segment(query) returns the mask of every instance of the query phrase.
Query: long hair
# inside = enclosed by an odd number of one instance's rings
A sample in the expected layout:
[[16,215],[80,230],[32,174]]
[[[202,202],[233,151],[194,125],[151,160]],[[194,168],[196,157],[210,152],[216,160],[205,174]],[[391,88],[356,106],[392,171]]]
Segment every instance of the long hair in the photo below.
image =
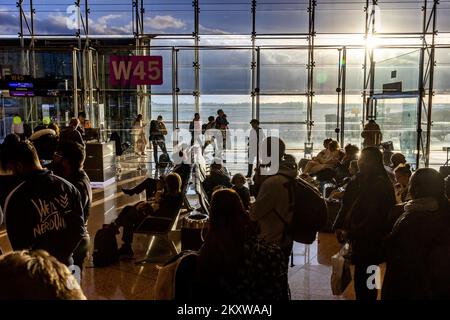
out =
[[11,252],[0,257],[0,300],[8,299],[17,300],[85,300],[86,298],[77,282],[67,267],[45,251],[41,250],[31,251],[27,250]]
[[203,274],[208,274],[212,277],[205,277],[209,279],[230,278],[234,273],[244,255],[244,242],[249,232],[250,221],[239,196],[233,189],[223,189],[214,192],[212,196],[210,217],[209,224],[209,230],[203,246],[200,251],[199,262],[199,267],[200,277]]

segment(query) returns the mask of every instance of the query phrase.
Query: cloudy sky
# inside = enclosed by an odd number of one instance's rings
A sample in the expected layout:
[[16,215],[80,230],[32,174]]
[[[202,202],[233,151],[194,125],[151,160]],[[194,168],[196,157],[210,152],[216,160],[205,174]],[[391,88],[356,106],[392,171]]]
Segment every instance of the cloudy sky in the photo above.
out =
[[[202,45],[213,44],[219,45],[250,44],[251,22],[251,0],[200,0],[200,32]],[[252,54],[248,49],[223,52],[203,51],[200,55],[202,93],[219,94],[232,91],[243,95],[249,95],[251,82],[249,67]],[[319,34],[316,43],[350,44],[363,43],[362,37],[344,34],[349,32],[364,33],[364,0],[317,0],[316,29]],[[262,72],[261,89],[267,93],[276,92],[303,93],[306,89],[306,51],[294,50],[264,50],[261,55]],[[308,30],[307,0],[259,0],[256,18],[257,34],[304,33]],[[192,0],[145,0],[145,34],[182,34],[191,35],[194,30],[194,19]],[[133,34],[133,9],[131,0],[90,0],[89,30],[91,35],[106,36],[124,36]],[[421,13],[422,0],[380,0],[376,12],[376,28],[378,32],[419,32],[422,26]],[[77,21],[72,0],[33,0],[36,13],[34,17],[35,33],[43,35],[74,35],[77,27]],[[336,89],[338,57],[338,50],[317,50],[315,56],[316,64],[315,91],[321,94],[334,94]],[[19,30],[18,8],[13,0],[0,0],[0,36],[17,37]],[[376,59],[382,61],[403,54],[395,63],[403,66],[402,76],[411,79],[417,77],[418,55],[409,50],[397,51],[379,50]],[[362,85],[362,72],[363,50],[353,50],[348,56],[348,88],[357,95]],[[181,51],[179,57],[182,70],[180,74],[180,88],[186,92],[193,91],[192,51]],[[439,6],[438,27],[440,33],[450,30],[450,3],[444,2]],[[170,52],[155,52],[151,53],[163,55],[165,62],[165,85],[155,88],[155,92],[171,92],[170,69]],[[389,63],[384,63],[386,69],[379,75],[384,81],[391,70]],[[305,40],[290,41],[283,39],[284,44],[306,44]],[[158,45],[168,45],[170,40],[152,42]],[[29,17],[29,5],[24,5],[25,14]],[[177,44],[193,44],[191,40],[181,43],[178,39]],[[260,42],[280,44],[275,41]]]
[[[249,34],[251,30],[251,0],[230,1],[208,0],[200,0],[200,34]],[[278,33],[289,32],[300,33],[307,32],[308,25],[307,0],[260,0],[258,4],[256,27],[258,33]],[[192,0],[145,0],[144,4],[145,8],[145,32],[159,34],[189,34],[193,33],[194,19]],[[365,1],[361,0],[318,0],[316,12],[316,28],[319,33],[352,32],[364,32],[364,10]],[[91,0],[89,6],[91,11],[89,24],[91,35],[129,35],[133,32],[131,0]],[[376,12],[378,32],[417,32],[421,30],[421,8],[423,0],[410,1],[380,0]],[[34,0],[36,34],[74,34],[70,26],[76,25],[76,19],[71,18],[73,0]],[[19,27],[18,20],[18,10],[14,0],[0,0],[0,35],[17,35]],[[445,2],[440,5],[440,31],[448,30],[448,22],[446,18],[450,12],[450,4]],[[29,6],[25,4],[24,9],[29,14]]]

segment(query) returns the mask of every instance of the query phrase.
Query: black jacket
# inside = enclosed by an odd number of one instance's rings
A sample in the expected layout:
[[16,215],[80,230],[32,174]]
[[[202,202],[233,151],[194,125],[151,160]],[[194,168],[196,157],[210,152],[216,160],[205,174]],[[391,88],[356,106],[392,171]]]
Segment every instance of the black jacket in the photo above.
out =
[[61,144],[69,142],[75,142],[80,144],[84,146],[86,144],[85,143],[82,136],[80,132],[72,127],[68,127],[68,128],[63,129],[60,135],[60,139],[59,143]]
[[80,193],[81,197],[81,201],[84,214],[84,220],[87,225],[90,209],[92,202],[92,189],[90,184],[90,180],[85,171],[81,170],[76,173],[66,178],[67,180],[75,186]]
[[343,199],[342,205],[334,225],[334,229],[345,229],[348,233],[348,237],[352,245],[352,262],[356,264],[379,264],[385,260],[382,245],[383,239],[389,232],[389,214],[395,203],[395,196],[393,187],[389,179],[386,175],[375,176],[368,179],[359,174],[355,179],[350,181],[346,189]]
[[44,249],[63,263],[70,264],[73,252],[86,231],[84,224],[80,193],[72,184],[46,170],[34,172],[24,177],[24,181],[11,191],[6,200],[4,210],[7,232],[13,250],[30,249]]
[[[432,264],[432,259],[435,249],[445,246],[449,247],[448,236],[448,220],[445,221],[444,216],[450,214],[437,211],[413,211],[408,214],[403,214],[395,225],[392,231],[386,239],[387,264],[382,291],[382,299],[418,299],[449,298],[450,286],[448,273],[449,259],[448,252],[438,257],[439,263]],[[441,291],[439,287],[446,288],[446,295]],[[438,281],[433,281],[433,274],[440,275],[434,278]],[[445,266],[443,272],[438,272]]]
[[226,188],[231,188],[232,186],[231,182],[229,177],[224,174],[219,173],[214,171],[211,171],[210,175],[207,176],[203,182],[203,187],[208,196],[210,200],[215,187],[222,186]]

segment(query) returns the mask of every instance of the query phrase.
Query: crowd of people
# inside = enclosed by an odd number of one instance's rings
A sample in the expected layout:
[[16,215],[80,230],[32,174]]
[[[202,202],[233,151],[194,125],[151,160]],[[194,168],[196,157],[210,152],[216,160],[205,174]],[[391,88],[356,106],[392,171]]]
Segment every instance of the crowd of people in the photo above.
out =
[[[413,172],[402,153],[391,153],[387,164],[386,157],[380,150],[380,135],[365,135],[365,145],[361,151],[356,145],[347,144],[342,151],[337,141],[328,138],[324,142],[324,149],[308,161],[299,161],[288,152],[284,140],[274,137],[265,137],[257,120],[252,120],[249,141],[249,164],[247,176],[238,172],[232,177],[221,157],[214,159],[202,184],[210,204],[208,229],[196,261],[188,298],[206,301],[223,299],[256,300],[288,300],[290,296],[288,280],[288,265],[294,242],[287,225],[294,218],[292,193],[286,186],[294,179],[299,179],[319,189],[327,200],[340,202],[340,209],[332,226],[339,243],[351,245],[350,261],[354,266],[354,287],[357,300],[376,300],[380,289],[367,286],[368,269],[386,262],[386,271],[381,290],[381,299],[425,299],[450,298],[448,268],[450,264],[450,228],[449,181],[432,168],[422,168]],[[0,298],[86,299],[68,269],[76,265],[82,270],[90,242],[86,227],[92,200],[90,181],[83,169],[85,150],[79,119],[72,119],[70,127],[61,132],[51,157],[45,145],[36,142],[57,130],[48,127],[35,131],[35,139],[21,141],[20,135],[10,134],[0,148],[0,224],[5,223],[8,237],[14,252],[0,255]],[[149,177],[133,188],[121,190],[128,196],[146,191],[146,200],[125,206],[110,226],[116,235],[122,233],[121,256],[133,257],[133,235],[138,225],[148,217],[174,218],[181,208],[191,176],[192,167],[188,147],[178,152],[182,161],[167,174],[155,179]],[[217,118],[210,117],[208,124],[201,124],[199,114],[195,115],[190,127],[193,131],[191,144],[195,145],[199,129],[206,136],[202,148],[215,141],[206,134],[208,128],[219,129],[225,139],[229,123],[223,110],[219,110]],[[167,130],[161,116],[150,123],[150,140],[155,150],[159,147],[167,155],[164,139]],[[138,116],[134,127],[138,135],[138,154],[146,144],[142,116]],[[271,155],[272,162],[263,163],[260,156],[262,150]],[[256,154],[251,149],[253,140],[257,141]],[[34,293],[19,288],[39,288]],[[332,186],[328,193],[325,186]],[[271,150],[274,144],[279,150]]]

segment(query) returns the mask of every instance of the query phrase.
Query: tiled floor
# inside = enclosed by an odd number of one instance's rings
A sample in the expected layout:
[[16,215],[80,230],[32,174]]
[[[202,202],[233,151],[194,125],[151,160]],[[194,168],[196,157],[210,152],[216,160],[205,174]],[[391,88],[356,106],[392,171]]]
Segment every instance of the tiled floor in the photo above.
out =
[[[123,260],[116,264],[105,268],[93,268],[91,254],[83,270],[82,287],[88,299],[154,299],[154,293],[153,288],[158,274],[158,265],[150,263],[138,266],[134,262],[144,257],[151,239],[144,235],[135,235],[133,246],[136,260]],[[339,246],[333,234],[319,234],[317,241],[309,246],[309,255],[305,255],[305,246],[301,244],[294,244],[294,267],[289,268],[289,281],[292,299],[298,300],[323,299],[354,299],[353,284],[349,286],[342,296],[337,297],[332,295],[330,284],[331,268],[330,257],[339,250]],[[103,189],[95,189],[93,193],[93,203],[88,226],[88,230],[91,236],[91,253],[95,232],[105,223],[109,223],[124,206],[145,198],[144,194],[129,197],[121,192],[121,188],[134,186],[144,178],[151,170],[151,164],[146,162],[147,158],[139,159],[132,158],[122,163],[122,170],[117,178],[117,182]],[[5,230],[0,230],[0,246],[5,251],[11,250]],[[246,172],[245,164],[229,166],[231,173]],[[196,198],[193,194],[190,198],[194,203]],[[137,170],[139,163],[143,170]],[[180,235],[175,233],[174,240]],[[156,250],[155,242],[151,247]]]

